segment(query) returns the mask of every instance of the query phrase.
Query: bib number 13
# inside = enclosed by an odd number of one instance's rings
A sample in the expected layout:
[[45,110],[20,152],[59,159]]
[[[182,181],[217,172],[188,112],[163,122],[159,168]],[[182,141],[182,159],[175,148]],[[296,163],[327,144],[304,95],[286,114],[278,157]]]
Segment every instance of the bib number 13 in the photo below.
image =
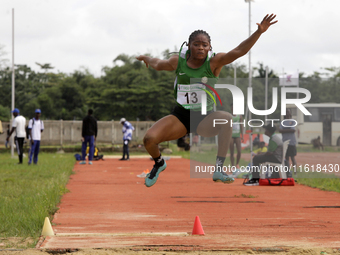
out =
[[[184,95],[186,98],[187,104],[194,104],[198,103],[198,96],[196,92],[191,92],[189,97],[189,92],[188,92]],[[191,99],[191,103],[190,101]]]

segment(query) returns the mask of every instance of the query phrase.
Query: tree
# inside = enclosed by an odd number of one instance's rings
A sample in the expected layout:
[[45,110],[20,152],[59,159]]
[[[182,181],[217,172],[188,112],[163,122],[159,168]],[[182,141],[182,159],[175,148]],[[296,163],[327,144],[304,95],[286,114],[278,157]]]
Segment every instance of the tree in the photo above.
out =
[[4,46],[2,45],[0,45],[0,70],[1,70],[7,67],[8,65],[8,58],[7,60],[4,56],[8,55],[6,54],[8,53],[4,51]]
[[3,121],[10,121],[11,117],[10,111],[11,113],[11,111],[9,107],[5,107],[1,105],[0,106],[0,120]]
[[[113,66],[104,66],[102,77],[95,77],[84,67],[69,74],[48,72],[52,67],[50,63],[43,64],[37,63],[45,72],[36,72],[26,65],[15,65],[16,91],[16,105],[24,116],[31,116],[36,108],[41,108],[43,112],[43,118],[71,120],[83,118],[89,108],[95,109],[95,117],[101,120],[116,120],[122,117],[132,120],[138,119],[143,120],[157,120],[170,113],[176,103],[173,97],[173,85],[175,78],[175,72],[159,71],[146,67],[143,62],[138,61],[132,56],[121,54],[113,60]],[[321,77],[325,76],[318,71],[306,77],[300,72],[300,87],[308,89],[312,95],[310,103],[331,102],[340,103],[340,68],[336,67],[323,68],[329,72],[327,80]],[[245,110],[247,105],[248,74],[246,65],[232,63],[222,68],[219,81],[234,85],[234,69],[236,65],[237,80],[236,84],[242,91],[245,96]],[[10,118],[11,96],[11,81],[12,71],[10,67],[4,65],[0,70],[0,118]],[[264,110],[264,97],[265,71],[262,63],[257,67],[252,68],[257,71],[256,76],[252,79],[253,97],[253,104],[256,109]],[[268,109],[272,103],[272,91],[273,87],[279,88],[279,80],[273,70],[269,69],[268,92]],[[221,97],[224,106],[217,104],[217,110],[223,110],[230,111],[230,105],[232,101],[231,91],[221,89],[217,91]],[[278,108],[269,118],[280,118],[280,95],[278,95]],[[162,53],[162,58],[168,58],[170,53],[168,49]],[[253,116],[253,118],[263,119],[263,116]],[[0,47],[0,61],[2,56]]]
[[52,65],[48,63],[42,64],[41,64],[37,62],[35,62],[37,65],[41,67],[44,71],[44,73],[38,73],[38,77],[40,78],[40,82],[43,83],[47,83],[49,80],[49,75],[48,70],[53,69],[55,68],[51,66]]
[[[257,78],[265,78],[266,76],[266,70],[263,65],[263,63],[258,63],[259,65],[259,67],[255,67],[252,69],[258,72],[258,75],[254,77]],[[268,78],[278,78],[278,76],[273,72],[275,71],[271,70],[268,68],[269,72],[268,70]]]
[[35,62],[37,65],[41,67],[41,69],[45,70],[45,74],[49,69],[54,69],[54,67],[52,67],[50,63],[41,64],[37,62]]

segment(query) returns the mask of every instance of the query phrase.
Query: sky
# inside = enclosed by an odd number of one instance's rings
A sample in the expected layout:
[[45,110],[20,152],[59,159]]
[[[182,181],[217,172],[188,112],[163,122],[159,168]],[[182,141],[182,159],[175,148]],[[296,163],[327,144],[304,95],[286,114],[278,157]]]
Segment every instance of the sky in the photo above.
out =
[[[25,64],[37,71],[41,69],[35,62],[42,64],[49,63],[54,67],[53,72],[71,73],[77,70],[87,69],[97,77],[101,75],[103,66],[111,67],[120,63],[112,61],[121,53],[133,56],[148,53],[156,57],[162,57],[162,52],[167,49],[171,51],[178,49],[194,30],[203,29],[209,33],[214,52],[229,52],[249,36],[249,4],[242,0],[112,0],[2,0],[0,11],[0,43],[3,52],[2,59],[8,59],[7,65],[12,64],[12,9],[14,8],[15,47],[14,52],[14,64]],[[251,51],[251,62],[253,67],[261,63],[273,70],[276,74],[302,72],[308,75],[314,72],[329,73],[322,68],[329,67],[340,67],[340,38],[339,34],[340,17],[337,13],[340,9],[340,0],[256,0],[251,3],[251,33],[257,29],[256,23],[260,22],[266,14],[276,13],[278,22],[262,35]],[[243,64],[248,67],[249,57],[246,55],[235,61],[238,66]]]

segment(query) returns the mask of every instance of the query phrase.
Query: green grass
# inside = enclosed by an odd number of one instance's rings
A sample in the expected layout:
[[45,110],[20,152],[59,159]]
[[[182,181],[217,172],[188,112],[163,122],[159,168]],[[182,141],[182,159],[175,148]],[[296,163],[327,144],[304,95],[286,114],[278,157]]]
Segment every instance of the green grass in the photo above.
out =
[[41,233],[45,217],[52,219],[53,215],[57,210],[57,206],[60,201],[62,195],[67,192],[65,187],[72,172],[75,161],[72,154],[53,154],[39,153],[39,161],[37,165],[28,165],[25,157],[23,165],[17,165],[18,157],[12,158],[9,153],[4,153],[0,155],[0,222],[0,237],[19,237],[23,238],[32,237],[37,240]]
[[297,181],[300,184],[326,191],[333,191],[338,192],[340,193],[340,177],[333,174],[329,174],[314,172],[303,172],[303,169],[302,172],[297,171],[297,174],[293,176]]
[[319,179],[313,178],[314,179],[310,178],[306,179],[302,178],[298,178],[297,180],[299,184],[302,184],[311,187],[320,189],[326,191],[332,191],[339,192],[340,194],[340,179],[338,178],[317,178]]
[[190,159],[190,151],[178,151],[177,146],[177,144],[170,142],[169,145],[169,149],[173,150],[171,155],[163,154],[161,155],[166,156],[172,156],[170,155],[181,156],[182,158],[189,159]]

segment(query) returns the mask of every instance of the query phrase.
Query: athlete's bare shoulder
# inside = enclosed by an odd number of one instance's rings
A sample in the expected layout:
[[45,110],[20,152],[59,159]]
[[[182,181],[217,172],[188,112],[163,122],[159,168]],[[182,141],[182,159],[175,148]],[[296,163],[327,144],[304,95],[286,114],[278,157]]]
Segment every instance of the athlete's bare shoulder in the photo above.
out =
[[174,68],[175,71],[177,68],[178,63],[179,55],[175,54],[177,55],[172,55],[168,60],[170,65]]
[[[219,76],[221,70],[224,65],[223,62],[223,58],[225,58],[226,53],[217,53],[211,58],[210,63],[211,70],[215,76]],[[232,61],[228,62],[231,63]]]

